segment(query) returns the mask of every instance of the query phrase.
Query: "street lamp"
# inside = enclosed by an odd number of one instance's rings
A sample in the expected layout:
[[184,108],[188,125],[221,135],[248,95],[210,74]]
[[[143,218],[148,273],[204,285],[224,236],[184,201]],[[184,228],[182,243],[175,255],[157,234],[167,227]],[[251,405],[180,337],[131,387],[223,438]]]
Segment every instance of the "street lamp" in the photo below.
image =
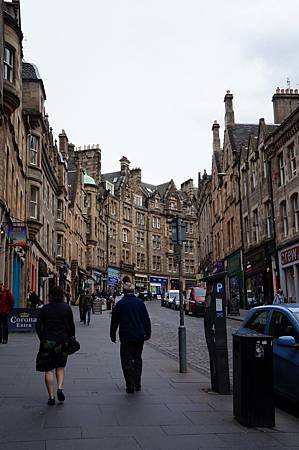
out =
[[178,259],[179,273],[179,288],[180,310],[180,324],[178,330],[179,354],[179,359],[180,373],[187,373],[187,362],[186,339],[186,330],[184,322],[183,294],[183,257],[182,253],[183,247],[183,243],[186,239],[186,234],[185,230],[186,226],[182,219],[177,216],[177,217],[173,219],[171,223],[172,237],[172,241],[176,247]]

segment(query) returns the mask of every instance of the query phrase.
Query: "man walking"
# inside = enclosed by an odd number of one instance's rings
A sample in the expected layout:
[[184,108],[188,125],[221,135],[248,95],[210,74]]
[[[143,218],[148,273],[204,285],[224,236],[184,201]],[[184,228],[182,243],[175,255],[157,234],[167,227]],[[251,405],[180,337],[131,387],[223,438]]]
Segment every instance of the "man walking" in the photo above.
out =
[[8,315],[11,310],[12,310],[14,303],[14,299],[12,294],[9,290],[9,289],[4,288],[3,282],[0,281],[0,342],[3,344],[7,344],[8,340]]
[[151,322],[145,304],[134,295],[134,287],[130,281],[126,280],[123,285],[124,296],[115,306],[112,312],[110,331],[110,337],[112,342],[116,343],[116,333],[119,326],[120,352],[121,363],[126,385],[126,393],[134,393],[135,390],[140,392],[141,386],[142,362],[142,354],[144,341],[150,339],[151,333]]

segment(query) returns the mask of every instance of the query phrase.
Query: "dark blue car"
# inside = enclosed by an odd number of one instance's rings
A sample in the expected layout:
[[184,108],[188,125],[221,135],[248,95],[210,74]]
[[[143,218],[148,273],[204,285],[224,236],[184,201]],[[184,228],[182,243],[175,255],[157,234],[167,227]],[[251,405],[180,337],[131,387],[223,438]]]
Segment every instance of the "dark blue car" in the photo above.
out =
[[274,386],[275,394],[292,402],[299,406],[299,304],[282,304],[280,305],[271,305],[252,308],[248,313],[243,322],[239,331],[247,333],[251,331],[273,336],[273,350]]

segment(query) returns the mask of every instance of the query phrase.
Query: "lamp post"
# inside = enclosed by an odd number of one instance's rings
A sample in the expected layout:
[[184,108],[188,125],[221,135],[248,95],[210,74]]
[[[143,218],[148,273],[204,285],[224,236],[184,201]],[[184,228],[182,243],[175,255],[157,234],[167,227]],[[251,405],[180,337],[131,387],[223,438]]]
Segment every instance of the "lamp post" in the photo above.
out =
[[175,244],[177,257],[178,257],[179,275],[179,288],[180,310],[180,324],[178,330],[179,354],[179,363],[180,373],[187,373],[187,362],[186,339],[186,330],[184,322],[183,294],[183,259],[182,255],[183,245],[183,241],[185,241],[185,230],[186,226],[182,219],[177,216],[177,217],[173,219],[171,223],[172,235],[172,242]]

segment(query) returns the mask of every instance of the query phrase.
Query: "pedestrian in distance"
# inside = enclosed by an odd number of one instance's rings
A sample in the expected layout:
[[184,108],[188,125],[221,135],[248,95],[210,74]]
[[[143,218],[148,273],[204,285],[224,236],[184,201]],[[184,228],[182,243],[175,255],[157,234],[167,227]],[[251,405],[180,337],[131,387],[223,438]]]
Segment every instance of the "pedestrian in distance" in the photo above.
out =
[[50,303],[42,307],[39,314],[36,325],[36,330],[40,343],[39,349],[36,360],[36,371],[45,372],[45,382],[49,397],[48,401],[48,405],[55,405],[54,382],[54,376],[53,372],[55,369],[55,373],[57,384],[57,397],[59,402],[63,402],[65,398],[63,391],[64,378],[65,374],[64,369],[67,363],[69,343],[70,338],[75,336],[75,328],[72,311],[69,305],[64,302],[64,292],[62,288],[58,287],[53,287],[50,293]]
[[14,305],[14,298],[10,290],[4,287],[4,285],[2,281],[0,281],[0,342],[3,344],[7,344],[8,340],[8,316]]
[[85,293],[83,290],[79,295],[79,308],[80,322],[84,322],[85,311],[84,310],[84,299]]
[[38,296],[35,291],[31,291],[29,297],[29,304],[31,308],[36,308],[40,300]]
[[282,304],[287,302],[287,300],[283,293],[283,291],[282,289],[278,289],[275,295],[273,300],[273,304]]
[[90,325],[90,323],[92,307],[93,302],[92,297],[89,292],[87,289],[83,298],[83,321],[84,325],[86,325],[86,321],[88,326]]
[[119,327],[120,351],[120,356],[122,368],[126,384],[126,392],[131,394],[135,391],[140,391],[141,387],[142,363],[142,353],[145,340],[151,339],[151,322],[144,302],[137,298],[134,294],[134,286],[130,281],[126,281],[123,285],[123,289],[124,295],[122,299],[117,302],[112,312],[110,328],[110,337],[112,342],[115,343],[117,330]]

